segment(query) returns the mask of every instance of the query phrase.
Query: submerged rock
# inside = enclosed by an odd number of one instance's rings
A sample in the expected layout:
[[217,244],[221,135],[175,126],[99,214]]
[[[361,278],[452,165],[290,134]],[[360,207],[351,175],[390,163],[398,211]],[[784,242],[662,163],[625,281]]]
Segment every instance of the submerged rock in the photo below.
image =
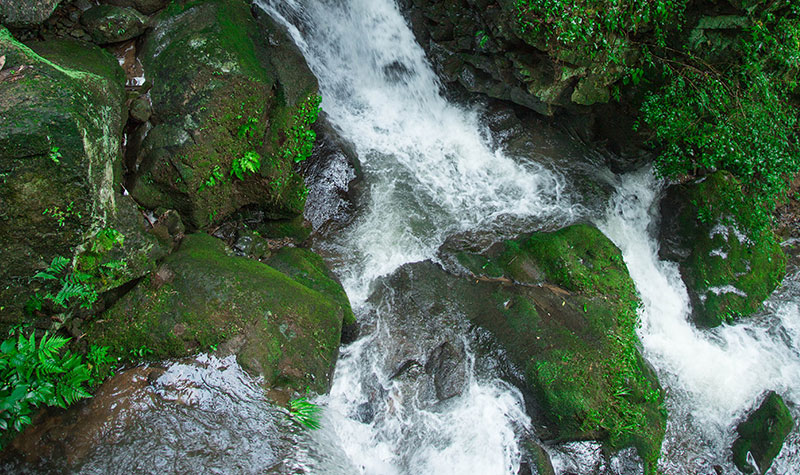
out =
[[697,182],[669,187],[661,203],[660,258],[678,262],[682,276],[687,287],[693,308],[693,317],[698,324],[711,327],[751,314],[756,311],[782,280],[785,273],[786,260],[777,238],[769,232],[759,237],[747,236],[734,216],[730,216],[722,203],[726,196],[741,196],[740,184],[729,173],[718,172]]
[[12,27],[29,27],[39,25],[49,18],[62,0],[3,0],[0,4],[0,25],[4,25]]
[[453,343],[446,341],[431,352],[424,368],[426,372],[433,377],[436,395],[439,400],[444,400],[461,395],[464,391],[468,383],[469,377],[465,350],[462,343]]
[[308,129],[316,116],[317,82],[287,32],[265,15],[254,18],[246,2],[231,0],[210,0],[173,6],[155,17],[153,29],[149,31],[144,42],[142,60],[153,87],[150,91],[155,126],[144,140],[138,156],[138,175],[132,193],[140,203],[150,208],[165,207],[178,210],[190,227],[201,228],[218,222],[244,207],[259,209],[273,218],[290,218],[302,213],[306,192],[302,179],[293,169],[294,164],[313,143],[313,135]]
[[154,358],[178,357],[220,346],[219,350],[234,353],[243,368],[263,376],[268,387],[302,390],[307,386],[320,393],[327,391],[338,350],[343,318],[353,316],[343,291],[313,272],[322,272],[308,256],[297,256],[293,262],[282,261],[286,267],[298,266],[297,271],[284,273],[260,262],[227,254],[224,242],[205,234],[194,234],[186,237],[178,250],[166,258],[157,271],[145,279],[98,319],[87,325],[87,338],[99,345],[109,346],[120,356],[127,357],[129,351],[144,348]]
[[[766,473],[770,467],[774,458],[780,453],[784,441],[789,434],[794,424],[792,417],[782,398],[777,393],[770,391],[759,408],[748,416],[746,420],[737,426],[738,437],[732,447],[734,464],[745,474],[758,473]],[[755,468],[751,465],[750,460],[755,462]]]

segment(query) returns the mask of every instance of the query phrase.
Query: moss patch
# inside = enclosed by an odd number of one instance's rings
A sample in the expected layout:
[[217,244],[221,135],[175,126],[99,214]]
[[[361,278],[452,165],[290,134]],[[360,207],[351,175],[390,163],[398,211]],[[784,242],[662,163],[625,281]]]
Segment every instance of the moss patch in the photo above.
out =
[[737,427],[738,438],[733,445],[732,449],[734,463],[745,475],[756,472],[747,462],[747,454],[751,453],[761,473],[766,473],[775,457],[779,454],[785,439],[793,428],[793,421],[791,415],[782,398],[774,392],[770,392],[759,408]]
[[740,183],[727,172],[718,172],[699,182],[671,187],[662,203],[663,222],[662,227],[662,257],[678,261],[693,304],[693,317],[702,326],[715,326],[755,312],[778,285],[785,274],[786,259],[776,237],[770,233],[759,236],[743,236],[735,216],[728,215],[725,198],[732,196],[741,196]]
[[315,391],[326,392],[337,353],[344,310],[338,301],[258,261],[229,255],[223,242],[204,234],[193,234],[185,238],[179,250],[166,258],[160,268],[116,304],[100,318],[89,325],[86,337],[97,344],[110,346],[119,356],[130,357],[130,352],[144,347],[156,358],[175,357],[208,350],[224,342],[236,353],[242,367],[264,376],[266,385],[302,390],[308,385]]
[[506,242],[502,248],[487,256],[460,253],[459,260],[473,272],[480,282],[510,282],[495,287],[487,301],[493,308],[475,312],[474,320],[492,331],[514,360],[523,368],[529,388],[543,408],[559,439],[567,440],[598,438],[614,449],[635,445],[644,460],[649,474],[654,472],[664,434],[666,415],[659,383],[639,353],[637,334],[639,300],[619,250],[596,228],[586,225],[576,225],[551,233],[538,233],[528,238]]

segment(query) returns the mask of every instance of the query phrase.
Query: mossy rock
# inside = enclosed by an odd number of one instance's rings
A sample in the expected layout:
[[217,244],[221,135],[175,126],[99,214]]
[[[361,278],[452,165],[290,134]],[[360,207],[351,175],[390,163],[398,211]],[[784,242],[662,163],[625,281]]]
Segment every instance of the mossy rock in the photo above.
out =
[[11,27],[30,27],[38,25],[47,20],[52,14],[62,0],[3,0],[0,4],[0,25],[5,25]]
[[725,196],[741,196],[741,187],[738,181],[726,172],[717,172],[695,183],[670,186],[662,202],[661,247],[660,254],[662,258],[678,262],[692,302],[694,319],[701,326],[713,327],[756,312],[784,278],[786,267],[786,259],[777,238],[769,231],[758,237],[744,234],[736,218],[726,210]]
[[324,295],[339,304],[344,311],[343,325],[353,325],[356,321],[352,311],[349,299],[341,284],[336,277],[325,264],[321,256],[307,249],[291,247],[283,247],[268,260],[267,264],[307,287]]
[[[273,218],[291,218],[302,213],[306,192],[302,178],[294,169],[293,156],[286,151],[295,145],[291,140],[303,129],[295,119],[317,98],[318,84],[287,32],[272,23],[264,27],[265,20],[256,21],[247,2],[240,0],[210,0],[202,2],[174,3],[157,16],[144,42],[142,60],[154,87],[150,91],[155,127],[145,139],[139,152],[140,172],[132,192],[139,202],[150,208],[164,207],[178,210],[190,227],[201,228],[219,221],[245,207],[260,209]],[[257,171],[236,176],[234,166],[247,156],[258,158]],[[313,136],[300,134],[313,142]]]
[[134,38],[144,32],[148,20],[146,16],[131,8],[108,5],[99,5],[86,10],[80,17],[81,24],[85,27],[96,43],[101,44],[116,43]]
[[[780,452],[785,439],[789,434],[794,424],[791,414],[781,397],[774,392],[769,392],[759,408],[744,421],[737,426],[737,432],[739,436],[732,446],[734,464],[745,474],[758,473],[766,473],[770,467],[774,459]],[[748,453],[752,455],[757,467],[752,467],[747,461]]]
[[[45,268],[57,255],[72,260],[89,249],[100,231],[113,229],[126,235],[129,243],[119,257],[131,261],[140,258],[145,261],[159,257],[160,252],[154,238],[145,233],[144,222],[134,202],[120,194],[122,127],[124,123],[124,74],[115,58],[94,45],[68,40],[56,40],[32,43],[30,47],[17,42],[5,29],[0,28],[0,48],[7,59],[0,76],[0,225],[0,278],[5,284],[0,290],[0,319],[3,326],[19,323],[23,304],[40,285],[30,283],[30,279],[36,272]],[[116,284],[133,279],[152,269],[152,262],[141,262],[114,274]],[[109,289],[110,283],[96,286],[99,292]]]
[[287,259],[280,261],[287,266],[285,273],[254,260],[230,255],[222,241],[202,233],[186,236],[178,250],[166,258],[157,271],[138,285],[98,319],[88,325],[86,338],[95,344],[110,346],[119,356],[126,358],[141,353],[154,358],[178,357],[215,348],[219,345],[237,354],[239,363],[251,372],[262,375],[267,386],[302,390],[307,386],[320,393],[327,391],[338,350],[343,320],[352,310],[331,289],[310,276],[314,271],[322,272],[312,255],[305,253],[291,262],[304,267],[293,271]]
[[640,302],[619,250],[595,227],[578,224],[552,233],[537,233],[530,237],[497,244],[484,254],[448,251],[469,270],[467,277],[458,277],[429,262],[405,265],[391,277],[388,287],[396,290],[392,294],[393,309],[405,316],[420,314],[435,320],[439,312],[449,315],[462,315],[491,332],[524,377],[522,389],[544,424],[542,437],[559,441],[600,439],[611,451],[634,445],[644,459],[647,473],[654,473],[665,431],[666,417],[661,389],[655,374],[640,355],[636,329]]

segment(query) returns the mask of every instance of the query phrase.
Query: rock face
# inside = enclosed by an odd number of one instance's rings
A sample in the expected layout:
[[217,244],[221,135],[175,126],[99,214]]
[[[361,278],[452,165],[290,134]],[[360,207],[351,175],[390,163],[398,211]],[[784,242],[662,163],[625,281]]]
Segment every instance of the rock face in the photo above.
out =
[[243,368],[265,377],[266,386],[301,390],[307,386],[320,393],[326,391],[338,352],[343,318],[352,318],[352,311],[340,286],[326,280],[319,267],[318,257],[306,252],[280,258],[284,273],[257,261],[229,255],[222,241],[204,234],[193,234],[184,239],[178,251],[167,257],[156,272],[146,278],[96,321],[90,323],[86,331],[88,340],[108,346],[125,358],[129,351],[145,348],[156,358],[179,357],[221,345],[219,350],[235,353]]
[[[124,76],[115,59],[99,48],[77,41],[55,40],[26,46],[18,42],[4,29],[0,28],[0,45],[7,59],[0,76],[0,188],[0,279],[6,283],[0,290],[0,314],[3,326],[20,321],[19,308],[37,289],[28,283],[33,274],[49,265],[54,257],[61,256],[89,273],[110,262],[105,251],[125,251],[114,260],[124,259],[113,272],[93,273],[94,290],[102,291],[142,275],[153,267],[151,259],[164,254],[155,237],[146,233],[142,217],[134,203],[120,194],[121,156],[121,132],[124,121]],[[113,242],[100,243],[113,234]]]
[[126,7],[131,7],[146,15],[151,15],[164,8],[170,3],[169,0],[104,0],[104,3],[117,6]]
[[0,5],[0,25],[4,25],[12,27],[28,27],[37,25],[42,23],[50,17],[59,4],[61,0],[4,0]]
[[[774,392],[769,392],[759,408],[737,427],[738,438],[734,443],[732,448],[734,464],[745,474],[758,473],[766,473],[771,465],[774,458],[779,454],[785,439],[793,428],[793,421],[791,415],[782,398]],[[749,453],[757,467],[752,466],[748,460]]]
[[[178,210],[191,227],[202,227],[221,220],[243,207],[259,209],[272,218],[290,218],[302,213],[306,192],[301,178],[293,169],[294,163],[304,158],[313,144],[314,136],[309,131],[318,107],[317,83],[288,34],[265,14],[255,19],[246,3],[233,0],[210,0],[171,6],[156,17],[156,25],[146,36],[142,57],[146,72],[153,85],[150,94],[153,108],[152,127],[144,141],[138,155],[138,176],[132,193],[140,203],[152,209],[161,206]],[[249,170],[241,171],[243,163],[252,165]]]
[[722,199],[727,195],[739,196],[740,184],[728,173],[718,172],[700,181],[683,185],[672,185],[661,202],[661,258],[678,262],[692,302],[694,319],[700,325],[712,327],[755,312],[781,281],[785,273],[786,259],[775,236],[764,236],[755,240],[743,234],[734,216],[730,216],[723,208]]
[[[390,278],[390,287],[395,289],[391,304],[404,319],[418,314],[430,319],[439,319],[443,315],[462,315],[490,331],[524,375],[526,396],[545,416],[548,427],[546,437],[561,440],[600,439],[613,449],[635,445],[645,462],[649,474],[655,467],[665,429],[663,399],[657,378],[640,356],[636,334],[638,298],[619,251],[601,232],[590,226],[578,225],[553,233],[538,233],[529,238],[496,245],[483,255],[443,250],[460,263],[467,276],[458,277],[429,262],[405,265]],[[441,374],[447,374],[448,364],[431,353],[424,368],[439,368]],[[416,361],[425,361],[425,357],[412,349],[404,352]],[[433,353],[451,353],[446,344]]]

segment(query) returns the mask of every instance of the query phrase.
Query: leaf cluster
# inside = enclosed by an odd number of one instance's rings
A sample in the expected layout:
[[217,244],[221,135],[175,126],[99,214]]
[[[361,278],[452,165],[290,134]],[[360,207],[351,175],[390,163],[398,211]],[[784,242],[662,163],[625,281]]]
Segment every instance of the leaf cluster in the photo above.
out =
[[321,427],[320,420],[321,408],[317,405],[310,402],[305,397],[301,397],[291,400],[289,403],[289,412],[291,419],[304,427],[315,431]]
[[0,430],[4,436],[21,430],[31,423],[31,415],[36,408],[47,406],[56,406],[64,408],[82,399],[90,397],[87,387],[92,375],[90,369],[83,361],[82,357],[64,348],[70,339],[47,333],[37,342],[33,333],[26,337],[21,334],[14,335],[0,344]]
[[301,105],[292,117],[284,131],[286,139],[283,147],[281,153],[284,159],[291,160],[296,163],[304,161],[311,155],[316,138],[316,134],[311,127],[316,121],[320,112],[321,96],[317,95],[310,95]]

